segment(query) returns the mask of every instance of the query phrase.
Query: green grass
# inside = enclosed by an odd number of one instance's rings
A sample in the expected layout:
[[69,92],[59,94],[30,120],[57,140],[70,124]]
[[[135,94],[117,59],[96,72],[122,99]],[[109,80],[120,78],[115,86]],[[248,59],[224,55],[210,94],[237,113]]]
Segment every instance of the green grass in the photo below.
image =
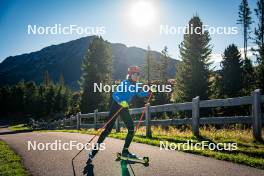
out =
[[25,124],[17,124],[19,125],[14,125],[9,127],[10,130],[15,131],[26,131],[33,130],[31,127]]
[[[179,150],[184,152],[210,157],[221,160],[229,161],[254,167],[264,169],[264,143],[255,141],[252,137],[252,130],[228,129],[216,129],[212,127],[200,128],[201,137],[197,138],[193,136],[191,130],[187,129],[180,129],[172,127],[163,128],[161,127],[152,127],[152,138],[145,137],[145,128],[141,127],[137,132],[133,140],[135,142],[142,143],[146,144],[160,147],[160,141],[166,141],[170,144],[184,143],[191,139],[192,143],[196,143],[204,141],[208,141],[211,143],[237,143],[237,150],[229,151],[210,150],[206,147],[205,150],[183,150],[181,147]],[[97,134],[98,131],[91,129],[72,130],[66,129],[62,129],[58,130],[39,130],[49,132],[49,131],[66,132],[88,134]],[[125,139],[127,131],[121,128],[121,132],[117,133],[113,130],[109,137],[120,139]],[[16,128],[12,127],[9,129],[23,129],[25,126],[16,126]],[[263,137],[264,135],[264,128],[263,130]]]
[[29,174],[23,166],[20,157],[13,152],[8,146],[6,143],[0,140],[0,175],[3,176],[28,176]]

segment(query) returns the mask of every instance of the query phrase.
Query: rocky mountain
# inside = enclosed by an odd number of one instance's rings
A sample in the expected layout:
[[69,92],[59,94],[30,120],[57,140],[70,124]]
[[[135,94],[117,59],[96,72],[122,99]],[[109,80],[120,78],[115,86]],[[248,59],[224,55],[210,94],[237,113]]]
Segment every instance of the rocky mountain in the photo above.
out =
[[[60,75],[64,75],[64,83],[74,90],[78,90],[79,86],[77,82],[80,78],[81,74],[80,66],[89,45],[92,41],[94,36],[87,36],[79,39],[64,43],[56,45],[52,45],[35,52],[14,56],[7,57],[0,65],[0,86],[8,84],[10,85],[15,84],[22,80],[27,81],[34,81],[37,83],[41,83],[43,80],[43,76],[46,71],[48,71],[50,79],[57,83]],[[114,69],[113,74],[113,79],[123,79],[125,76],[127,71],[127,67],[131,65],[143,65],[146,52],[146,50],[140,48],[134,47],[127,47],[123,44],[115,43],[111,43],[112,48],[113,60],[113,65]],[[175,75],[175,66],[178,61],[174,59],[170,58],[169,70],[168,71],[170,77],[173,78]],[[153,56],[159,60],[161,55],[159,52],[153,51]]]

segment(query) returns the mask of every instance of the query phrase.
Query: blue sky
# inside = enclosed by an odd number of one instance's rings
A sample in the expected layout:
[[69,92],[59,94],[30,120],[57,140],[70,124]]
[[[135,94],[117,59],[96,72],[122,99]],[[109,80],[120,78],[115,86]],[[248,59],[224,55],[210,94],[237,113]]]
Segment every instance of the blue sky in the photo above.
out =
[[[171,35],[160,35],[159,30],[160,24],[172,26],[185,26],[194,14],[198,14],[204,24],[211,26],[236,27],[240,27],[236,22],[238,14],[238,7],[241,0],[163,0],[159,1],[153,0],[149,0],[156,14],[154,24],[144,28],[134,26],[132,21],[127,14],[130,8],[134,4],[136,0],[93,0],[82,0],[0,0],[0,60],[1,63],[6,57],[36,51],[53,44],[57,44],[65,42],[85,36],[76,34],[68,35],[59,34],[55,35],[28,35],[27,30],[28,25],[51,26],[55,24],[60,24],[63,26],[76,25],[85,27],[88,26],[104,26],[106,33],[103,38],[113,43],[123,43],[129,46],[135,46],[145,48],[149,45],[154,50],[161,51],[166,44],[168,48],[170,56],[177,58],[179,54],[178,46],[183,38],[183,34]],[[211,35],[214,55],[219,56],[229,44],[234,43],[241,49],[243,46],[243,40],[241,31],[240,29],[237,35]],[[256,6],[256,0],[249,0],[249,4],[252,11]],[[251,41],[248,46],[255,46]],[[255,15],[252,12],[254,20]]]

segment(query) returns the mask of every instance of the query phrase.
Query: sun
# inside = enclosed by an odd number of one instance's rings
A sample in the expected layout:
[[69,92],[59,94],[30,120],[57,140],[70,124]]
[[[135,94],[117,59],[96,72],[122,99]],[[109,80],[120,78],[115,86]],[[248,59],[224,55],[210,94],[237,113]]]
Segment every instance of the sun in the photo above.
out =
[[142,0],[140,1],[138,1],[131,5],[130,12],[129,10],[129,15],[133,24],[139,27],[145,27],[150,25],[154,23],[156,16],[156,14],[154,6],[150,1]]

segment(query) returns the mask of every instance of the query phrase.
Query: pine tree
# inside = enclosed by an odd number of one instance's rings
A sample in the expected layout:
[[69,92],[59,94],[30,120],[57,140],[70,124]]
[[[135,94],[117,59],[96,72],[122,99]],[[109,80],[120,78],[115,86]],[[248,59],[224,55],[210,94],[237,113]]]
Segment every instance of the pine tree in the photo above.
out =
[[[200,99],[208,99],[210,93],[209,89],[210,83],[209,81],[210,71],[209,67],[211,63],[209,61],[211,52],[210,37],[208,31],[204,31],[202,34],[202,22],[198,16],[194,16],[189,22],[188,28],[190,32],[184,35],[184,39],[180,46],[180,53],[182,61],[177,65],[176,72],[176,80],[174,92],[174,97],[176,102],[191,101],[195,96],[200,96]],[[196,29],[196,31],[193,30]]]
[[109,102],[109,93],[103,92],[94,92],[94,83],[106,85],[106,84],[111,85],[112,60],[112,56],[110,47],[108,43],[104,41],[102,37],[96,37],[90,45],[87,53],[85,56],[82,66],[82,76],[80,81],[82,94],[81,97],[81,103],[80,108],[82,113],[92,112],[96,109],[102,110],[106,110]]
[[76,92],[72,94],[72,98],[70,100],[70,109],[69,114],[78,114],[76,113],[80,112],[80,93],[78,92]]
[[71,90],[66,87],[63,87],[63,91],[61,93],[61,103],[60,101],[61,105],[60,103],[61,109],[61,111],[58,111],[61,113],[67,115],[69,114],[70,106],[70,102],[72,97],[72,93]]
[[250,95],[251,93],[255,88],[255,82],[256,84],[255,80],[256,76],[255,75],[255,71],[253,67],[252,63],[250,59],[246,58],[243,63],[243,89],[244,95]]
[[146,53],[145,56],[145,61],[143,66],[144,78],[147,82],[148,85],[152,85],[150,84],[155,80],[159,80],[160,78],[160,64],[161,63],[157,62],[157,54],[151,50],[149,45]]
[[44,78],[43,82],[46,87],[48,87],[50,82],[49,78],[49,74],[48,71],[45,71]]
[[168,66],[169,62],[168,49],[166,45],[162,51],[161,50],[162,58],[161,56],[160,72],[160,78],[163,83],[166,83],[168,79]]
[[255,28],[255,33],[254,31],[255,37],[255,43],[259,46],[263,46],[264,40],[264,0],[258,0],[257,4],[257,8],[255,9],[254,9],[258,22],[257,28]]
[[244,45],[244,57],[246,60],[247,56],[247,42],[249,38],[249,34],[251,31],[250,25],[252,24],[251,11],[248,4],[247,0],[242,0],[241,4],[239,6],[238,18],[237,23],[242,25],[243,29]]
[[258,63],[258,65],[256,69],[257,83],[257,88],[259,88],[263,90],[264,92],[264,46],[263,44],[259,50]]
[[238,24],[241,24],[243,28],[244,47],[244,54],[243,73],[243,82],[244,94],[250,94],[250,92],[254,89],[255,79],[253,66],[251,60],[247,58],[247,47],[248,39],[250,38],[249,35],[251,33],[251,29],[250,25],[252,24],[251,11],[249,7],[248,2],[247,0],[242,0],[240,6],[239,4],[238,21],[237,19]]
[[64,96],[64,91],[65,91],[63,86],[59,85],[60,86],[56,86],[56,90],[57,88],[56,92],[54,105],[54,111],[57,112],[62,112],[64,108],[63,104],[62,103]]
[[[168,66],[169,62],[168,49],[166,45],[162,51],[161,50],[161,55],[160,62],[158,64],[158,68],[157,72],[159,73],[159,78],[155,83],[155,84],[160,85],[161,88],[165,86],[168,82]],[[154,100],[153,104],[157,105],[169,103],[170,98],[170,94],[166,92],[161,92],[165,90],[161,90],[157,92],[156,91],[154,98],[155,102]]]
[[64,86],[64,77],[62,73],[59,78],[59,82],[60,86]]
[[25,87],[25,83],[24,81],[20,81],[14,88],[13,97],[14,99],[13,100],[15,104],[14,109],[15,107],[16,112],[21,116],[25,109],[25,91],[26,91]]
[[240,56],[241,56],[239,51],[237,47],[233,44],[230,44],[225,50],[223,56],[223,61],[221,62],[221,66],[222,68],[220,72],[220,87],[221,97],[227,97],[225,98],[241,96],[242,88],[243,84],[242,83],[242,76],[243,72],[242,65],[243,63]]
[[151,69],[151,63],[150,65],[151,61],[151,53],[150,46],[147,47],[147,52],[145,56],[144,72],[145,78],[147,80],[147,84],[150,85],[151,81],[150,83],[151,79],[150,75]]
[[46,90],[45,97],[44,102],[45,100],[45,108],[46,106],[45,113],[45,118],[50,118],[49,115],[53,114],[55,111],[55,102],[56,92],[56,88],[54,84],[50,84],[48,88]]
[[37,87],[35,83],[35,82],[31,81],[33,82],[26,82],[25,85],[25,113],[33,115],[35,111],[36,108],[38,108],[36,105],[38,96],[37,92],[38,93]]
[[9,111],[10,113],[11,105],[11,92],[12,88],[11,90],[10,86],[6,85],[0,88],[0,105],[1,109],[0,113],[1,117],[0,118],[3,117],[3,116],[8,114]]
[[259,52],[257,54],[257,59],[258,65],[256,69],[257,83],[257,87],[262,89],[263,91],[264,89],[264,44],[263,46],[264,42],[264,0],[258,0],[257,4],[257,8],[255,10],[254,8],[255,12],[258,22],[258,24],[257,28],[255,28],[255,42],[259,48],[255,51]]

